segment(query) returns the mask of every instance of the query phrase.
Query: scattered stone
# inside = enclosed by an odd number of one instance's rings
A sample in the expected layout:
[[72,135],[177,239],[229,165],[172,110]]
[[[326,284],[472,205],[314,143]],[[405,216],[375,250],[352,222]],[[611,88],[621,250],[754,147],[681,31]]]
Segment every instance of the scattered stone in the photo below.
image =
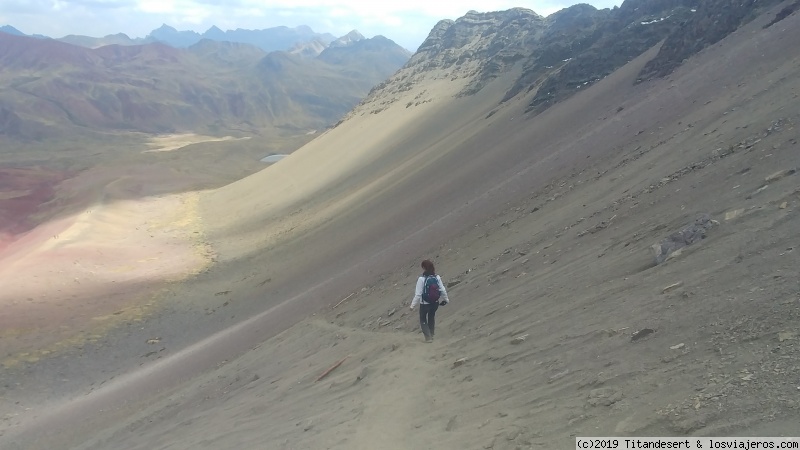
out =
[[784,202],[779,205],[779,209],[786,209],[788,206],[788,202]]
[[453,416],[448,422],[445,428],[445,431],[451,431],[455,429],[456,428],[457,416]]
[[683,281],[679,281],[679,282],[674,283],[666,287],[662,290],[662,294],[683,286]]
[[635,342],[654,333],[656,331],[648,328],[644,328],[632,334],[631,339],[632,342]]
[[260,378],[261,377],[257,374],[255,374],[253,378],[252,377],[251,382],[254,382],[259,380]]
[[[449,289],[455,286],[456,286],[462,282],[463,281],[459,279],[455,279],[447,283],[446,288]],[[467,273],[469,272],[468,270]]]
[[728,221],[733,219],[739,216],[745,212],[744,208],[739,208],[741,209],[738,209],[726,212],[725,217],[725,221]]
[[156,337],[156,338],[149,339],[145,342],[148,344],[155,344],[159,343],[161,339],[160,337]]
[[454,368],[457,367],[464,365],[468,360],[468,358],[461,358],[457,360],[456,360],[453,365]]
[[513,441],[517,439],[521,433],[519,429],[516,429],[509,431],[507,435],[506,434],[506,439],[509,441]]
[[487,443],[483,446],[484,449],[489,450],[494,448],[496,438],[497,437],[493,438]]
[[397,311],[397,308],[394,308],[388,312],[387,316],[390,317],[394,315]]
[[548,378],[548,383],[551,383],[558,380],[558,379],[562,378],[570,373],[570,372],[567,368],[563,371],[553,375]]
[[755,196],[767,189],[770,186],[768,185],[764,185],[751,194],[746,197],[747,199],[751,199]]
[[361,373],[357,376],[355,381],[354,384],[359,382],[366,378],[366,377],[368,373],[368,370],[365,366],[363,369],[362,367]]
[[592,406],[610,406],[620,401],[623,397],[622,393],[611,388],[597,388],[590,391],[588,402]]
[[309,421],[308,423],[303,429],[304,433],[305,432],[312,430],[314,425],[312,421]]
[[518,345],[524,342],[528,336],[528,334],[524,334],[526,335],[519,336],[513,339],[511,342],[512,345]]
[[670,349],[674,350],[678,350],[684,348],[685,346],[685,344],[683,343],[681,343],[670,347]]
[[789,332],[783,331],[785,332],[779,332],[778,334],[778,338],[779,342],[783,342],[789,340],[793,340],[797,337],[795,332]]
[[704,214],[695,219],[693,223],[674,233],[659,243],[652,246],[656,264],[660,264],[672,257],[677,256],[677,252],[683,248],[693,244],[705,238],[707,230],[720,223],[713,220],[709,214]]
[[746,374],[742,376],[739,378],[743,381],[751,381],[753,378],[753,374]]
[[769,183],[772,182],[776,181],[787,176],[792,175],[796,173],[796,169],[785,169],[787,170],[782,170],[777,172],[770,175],[765,178],[765,182]]
[[613,221],[617,216],[613,215],[608,221],[602,221],[598,224],[591,228],[585,230],[579,233],[577,237],[582,237],[588,234],[594,234],[602,230],[607,228]]

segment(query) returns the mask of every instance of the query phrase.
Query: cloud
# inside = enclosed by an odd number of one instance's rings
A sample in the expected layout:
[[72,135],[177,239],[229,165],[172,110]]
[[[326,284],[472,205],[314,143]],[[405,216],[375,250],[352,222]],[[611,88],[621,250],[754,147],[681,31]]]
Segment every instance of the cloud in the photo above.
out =
[[38,14],[52,4],[52,1],[42,0],[4,0],[0,6],[0,17],[20,14],[18,15]]

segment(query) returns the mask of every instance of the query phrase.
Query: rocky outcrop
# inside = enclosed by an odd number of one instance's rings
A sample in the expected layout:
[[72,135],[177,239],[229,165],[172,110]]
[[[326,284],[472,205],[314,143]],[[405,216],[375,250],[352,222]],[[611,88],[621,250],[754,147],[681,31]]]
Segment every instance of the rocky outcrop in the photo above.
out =
[[437,24],[409,62],[406,67],[418,75],[428,69],[451,69],[451,75],[454,79],[468,77],[472,77],[472,82],[462,95],[468,95],[477,92],[498,75],[510,69],[515,63],[528,56],[531,47],[545,28],[545,19],[531,10],[520,8],[516,8],[507,11],[484,13],[471,12],[456,21],[442,21]]
[[[542,80],[537,92],[530,104],[529,110],[540,111],[594,84],[656,45],[667,36],[674,32],[681,22],[687,20],[693,12],[689,4],[695,0],[638,2],[642,7],[634,7],[630,0],[622,4],[621,8],[602,14],[594,14],[591,22],[584,20],[585,26],[573,28],[564,38],[571,42],[583,43],[569,47],[570,52],[563,52],[564,60],[551,62],[555,65],[560,65],[559,69]],[[567,17],[555,20],[553,26],[560,28],[559,22],[566,22],[570,17],[580,13],[566,11]]]
[[737,2],[732,2],[725,0],[704,0],[697,5],[691,16],[686,18],[666,39],[657,56],[646,65],[639,77],[640,81],[667,75],[680,65],[683,61],[705,48],[721,40],[755,17],[769,7],[781,2],[781,0],[749,0]]
[[521,94],[533,92],[528,111],[539,112],[589,87],[647,51],[663,42],[659,55],[649,63],[638,79],[642,80],[666,75],[699,50],[718,41],[779,0],[749,0],[734,3],[724,0],[626,0],[620,7],[600,10],[586,4],[572,6],[545,18],[528,9],[517,8],[506,11],[485,13],[470,12],[455,21],[445,20],[439,22],[403,69],[371,92],[381,107],[400,98],[400,94],[426,79],[446,77],[451,80],[466,80],[465,87],[457,95],[462,96],[475,94],[496,78],[514,70],[520,73],[500,103]]

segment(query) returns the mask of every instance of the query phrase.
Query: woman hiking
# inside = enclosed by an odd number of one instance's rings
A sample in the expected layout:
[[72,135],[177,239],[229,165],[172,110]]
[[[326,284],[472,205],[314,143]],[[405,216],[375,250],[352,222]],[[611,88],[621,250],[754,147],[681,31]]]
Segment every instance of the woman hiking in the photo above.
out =
[[425,338],[425,343],[431,343],[434,337],[435,319],[435,314],[439,306],[449,304],[449,299],[445,288],[441,280],[440,276],[436,275],[433,263],[429,260],[424,260],[421,264],[424,273],[418,278],[416,285],[415,294],[410,306],[412,312],[418,304],[420,307],[420,325]]

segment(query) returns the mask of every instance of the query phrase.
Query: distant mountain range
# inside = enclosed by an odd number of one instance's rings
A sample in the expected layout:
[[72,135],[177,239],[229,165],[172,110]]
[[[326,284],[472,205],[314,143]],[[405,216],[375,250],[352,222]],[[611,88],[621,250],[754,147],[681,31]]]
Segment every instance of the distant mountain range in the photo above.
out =
[[[114,39],[125,42],[90,48],[58,40],[26,37],[11,27],[3,27],[0,37],[0,104],[0,137],[29,141],[39,141],[77,133],[122,130],[156,133],[187,131],[217,133],[241,132],[255,134],[277,129],[296,130],[321,129],[333,123],[362,99],[374,85],[387,78],[407,62],[411,53],[381,35],[368,40],[355,31],[337,41],[323,35],[313,35],[319,50],[304,55],[280,51],[268,52],[252,44],[202,39],[186,48],[179,48],[159,42],[131,45],[124,35],[114,35]],[[293,37],[284,37],[282,46],[302,38],[289,32]],[[310,29],[301,27],[304,39],[312,35]],[[283,28],[277,35],[291,29]],[[162,27],[165,36],[171,34]],[[330,48],[325,43],[335,42]]]
[[[317,33],[307,26],[290,27],[282,26],[258,30],[237,29],[224,31],[214,25],[203,33],[192,31],[180,31],[165,24],[151,32],[145,38],[132,38],[123,33],[114,34],[101,37],[93,37],[81,35],[70,35],[54,39],[63,42],[90,48],[97,48],[107,45],[141,45],[157,42],[161,42],[176,48],[187,48],[205,39],[221,42],[232,42],[249,44],[257,47],[266,52],[289,50],[296,46],[314,42],[319,43],[325,47],[338,38],[330,33]],[[40,38],[49,38],[41,35],[28,35],[9,25],[0,27],[0,32],[20,36],[26,36]]]
[[179,31],[172,27],[163,24],[161,27],[151,32],[145,39],[162,42],[178,48],[183,48],[191,46],[204,39],[243,43],[253,45],[267,52],[282,50],[288,50],[298,44],[311,41],[319,41],[325,44],[335,41],[336,37],[328,33],[317,33],[307,26],[300,26],[293,28],[283,26],[259,30],[250,30],[242,29],[223,31],[214,25],[202,34],[192,31]]

